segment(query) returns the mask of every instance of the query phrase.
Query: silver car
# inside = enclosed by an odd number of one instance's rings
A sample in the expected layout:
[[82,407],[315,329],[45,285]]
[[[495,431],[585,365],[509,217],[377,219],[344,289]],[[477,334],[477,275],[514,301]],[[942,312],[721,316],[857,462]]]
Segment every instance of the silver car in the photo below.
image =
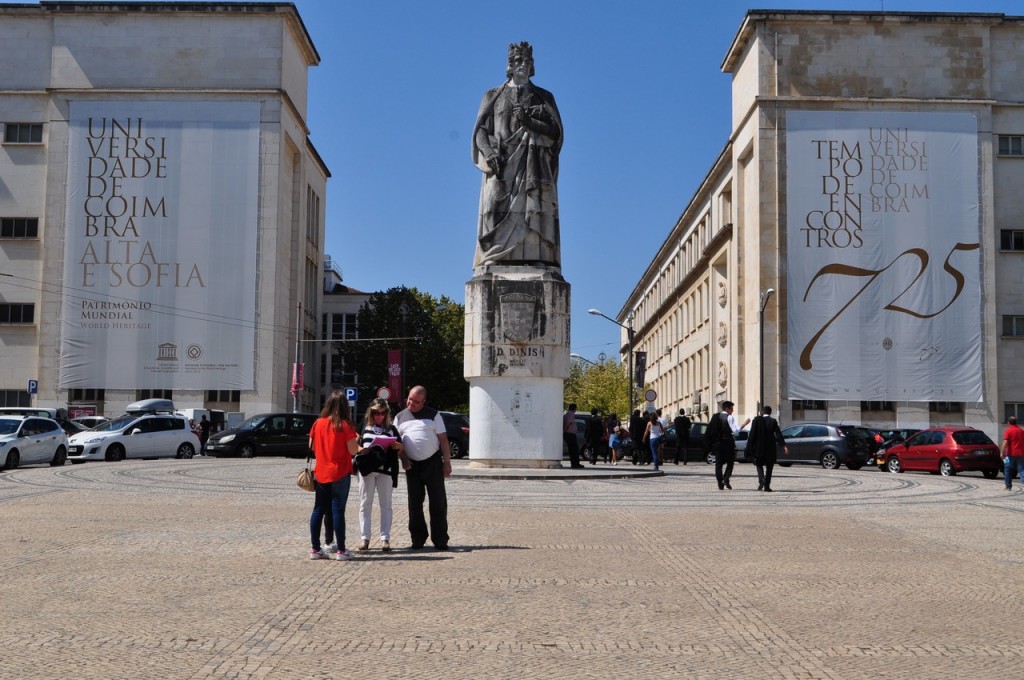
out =
[[0,469],[12,470],[23,464],[31,464],[48,463],[53,466],[63,466],[67,458],[68,437],[58,422],[49,418],[30,416],[0,416]]

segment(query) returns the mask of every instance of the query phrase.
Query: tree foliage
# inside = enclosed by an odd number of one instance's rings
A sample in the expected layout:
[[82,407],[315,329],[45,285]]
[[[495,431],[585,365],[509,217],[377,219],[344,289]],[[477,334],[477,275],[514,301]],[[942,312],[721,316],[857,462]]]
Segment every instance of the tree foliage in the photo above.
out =
[[[616,413],[621,419],[628,417],[628,408],[630,384],[625,367],[611,359],[594,364],[573,361],[570,367],[570,375],[565,384],[565,403],[576,403],[580,412],[588,412],[595,407],[602,414]],[[634,389],[634,404],[638,403]]]
[[[358,320],[360,342],[340,344],[335,351],[340,355],[347,369],[351,367],[356,372],[359,395],[357,413],[361,412],[380,387],[388,385],[387,364],[387,350],[405,349],[405,391],[416,384],[427,387],[429,404],[442,410],[466,410],[468,403],[468,384],[463,376],[464,307],[445,296],[436,298],[415,288],[397,287],[371,296],[359,311]],[[392,395],[391,399],[404,407],[404,395]]]

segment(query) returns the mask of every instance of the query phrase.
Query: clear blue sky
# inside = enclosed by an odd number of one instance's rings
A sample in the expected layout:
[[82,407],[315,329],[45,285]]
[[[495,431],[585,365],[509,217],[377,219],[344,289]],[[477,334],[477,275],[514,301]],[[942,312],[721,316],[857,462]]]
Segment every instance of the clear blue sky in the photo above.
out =
[[559,185],[563,277],[572,285],[572,351],[594,360],[601,351],[614,357],[618,346],[618,327],[585,311],[595,307],[614,318],[727,141],[730,116],[730,76],[719,71],[723,57],[748,9],[812,9],[874,11],[985,12],[1024,15],[1022,0],[871,0],[766,2],[654,0],[520,0],[508,4],[472,0],[294,0],[323,61],[310,71],[309,120],[311,139],[332,172],[326,203],[327,250],[342,270],[346,284],[368,292],[403,285],[464,301],[464,284],[471,276],[481,176],[470,157],[470,134],[483,92],[503,82],[507,44],[526,40],[533,44],[536,67],[535,83],[554,93],[565,127]]

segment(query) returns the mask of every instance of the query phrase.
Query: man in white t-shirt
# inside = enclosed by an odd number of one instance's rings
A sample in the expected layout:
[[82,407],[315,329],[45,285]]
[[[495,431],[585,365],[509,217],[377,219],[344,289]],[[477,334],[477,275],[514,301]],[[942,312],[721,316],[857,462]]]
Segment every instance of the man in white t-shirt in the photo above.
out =
[[[402,465],[406,473],[409,514],[409,527],[412,549],[418,549],[424,546],[428,537],[438,550],[448,550],[447,500],[444,479],[451,476],[450,448],[443,419],[436,409],[426,406],[426,388],[417,385],[410,390],[407,400],[407,408],[396,415],[393,423],[401,436],[403,448],[400,454]],[[422,505],[428,496],[430,520],[429,532]]]

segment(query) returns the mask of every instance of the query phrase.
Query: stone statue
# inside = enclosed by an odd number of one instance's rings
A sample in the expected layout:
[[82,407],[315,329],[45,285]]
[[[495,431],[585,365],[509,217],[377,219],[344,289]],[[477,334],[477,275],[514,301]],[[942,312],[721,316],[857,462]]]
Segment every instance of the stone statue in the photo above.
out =
[[474,260],[474,268],[491,264],[560,267],[560,242],[557,193],[558,161],[563,139],[563,128],[553,95],[529,81],[534,72],[532,46],[526,42],[508,45],[507,83],[485,92],[473,131],[473,161],[483,172],[478,229],[478,242]]

